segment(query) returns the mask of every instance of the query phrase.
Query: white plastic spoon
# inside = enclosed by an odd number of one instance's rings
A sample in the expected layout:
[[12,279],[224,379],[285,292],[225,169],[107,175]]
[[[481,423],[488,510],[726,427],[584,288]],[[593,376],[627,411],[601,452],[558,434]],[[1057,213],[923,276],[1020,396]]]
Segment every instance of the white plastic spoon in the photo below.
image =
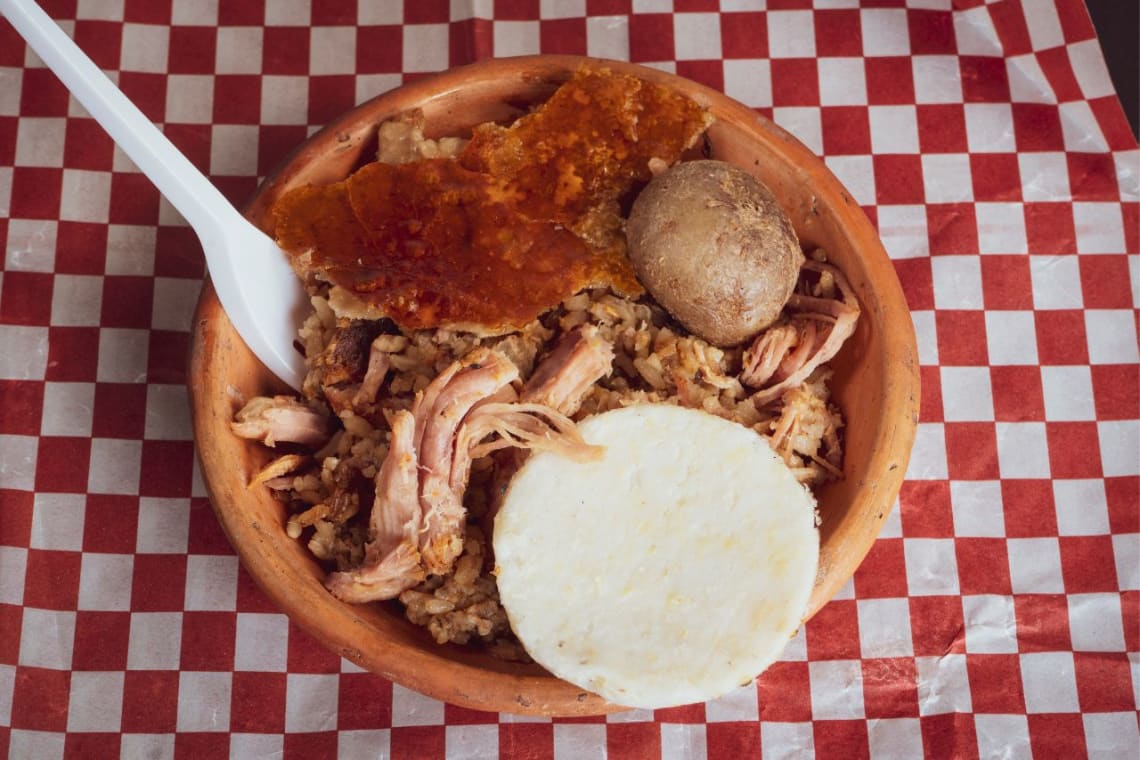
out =
[[247,221],[194,165],[142,113],[32,0],[0,0],[0,10],[52,71],[196,231],[201,242],[214,287],[225,312],[246,344],[268,369],[295,389],[300,389],[304,374],[304,361],[293,347],[301,312],[308,299],[299,280],[275,242]]

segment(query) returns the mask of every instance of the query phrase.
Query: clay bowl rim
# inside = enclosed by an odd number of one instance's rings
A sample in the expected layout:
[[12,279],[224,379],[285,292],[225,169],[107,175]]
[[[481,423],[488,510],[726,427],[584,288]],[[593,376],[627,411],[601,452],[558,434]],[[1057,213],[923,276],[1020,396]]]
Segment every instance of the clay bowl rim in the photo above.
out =
[[[818,157],[786,131],[720,92],[669,73],[624,62],[584,57],[543,55],[483,61],[419,79],[382,94],[344,113],[295,149],[260,186],[245,215],[265,227],[268,207],[291,182],[303,181],[304,170],[320,160],[331,165],[339,155],[349,159],[373,138],[377,124],[419,102],[458,103],[465,93],[509,79],[516,89],[551,88],[583,64],[604,66],[679,89],[710,108],[719,120],[755,139],[748,152],[791,165],[789,183],[811,187],[796,210],[810,237],[812,225],[822,225],[848,241],[865,281],[860,291],[865,319],[883,326],[883,336],[871,335],[859,362],[872,362],[886,379],[877,398],[883,409],[866,435],[874,444],[865,471],[878,475],[842,486],[858,494],[830,534],[825,513],[823,544],[832,533],[848,540],[847,551],[821,566],[805,620],[827,603],[851,577],[875,539],[899,492],[916,432],[919,388],[917,350],[913,327],[896,272],[866,215]],[[288,555],[298,543],[284,535],[283,525],[267,525],[239,505],[261,498],[224,484],[233,478],[233,460],[212,453],[218,444],[206,446],[232,408],[218,412],[220,390],[201,379],[227,380],[218,374],[215,357],[235,351],[248,372],[259,372],[257,393],[289,392],[251,356],[232,329],[207,279],[195,312],[189,381],[196,450],[211,503],[223,530],[252,578],[291,619],[333,651],[384,677],[443,701],[476,709],[548,716],[593,715],[622,709],[534,667],[519,669],[434,644],[429,640],[362,642],[357,635],[370,632],[368,614],[310,587],[314,571],[293,567]],[[851,365],[854,348],[846,348],[835,361]],[[852,506],[864,507],[853,517]]]

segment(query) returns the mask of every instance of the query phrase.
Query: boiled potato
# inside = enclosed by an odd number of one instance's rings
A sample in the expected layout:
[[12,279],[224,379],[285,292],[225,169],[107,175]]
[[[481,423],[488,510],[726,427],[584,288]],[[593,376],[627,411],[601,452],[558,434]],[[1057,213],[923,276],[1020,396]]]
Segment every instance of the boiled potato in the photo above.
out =
[[804,257],[791,224],[770,191],[746,171],[722,161],[705,160],[680,163],[656,176],[636,198],[626,227],[630,258],[644,287],[672,316],[694,334],[719,347],[740,344],[772,323],[779,315],[793,290]]

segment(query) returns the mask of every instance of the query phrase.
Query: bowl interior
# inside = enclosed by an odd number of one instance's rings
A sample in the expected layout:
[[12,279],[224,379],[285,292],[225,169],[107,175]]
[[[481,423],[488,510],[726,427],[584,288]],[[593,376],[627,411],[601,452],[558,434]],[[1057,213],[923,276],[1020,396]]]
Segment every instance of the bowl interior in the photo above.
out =
[[[833,393],[846,418],[844,478],[820,491],[821,563],[807,616],[814,614],[848,580],[876,537],[901,485],[916,427],[918,402],[917,360],[913,328],[895,272],[865,215],[816,157],[784,131],[720,93],[661,72],[618,62],[605,64],[681,90],[708,107],[717,119],[707,134],[710,155],[746,167],[770,187],[789,215],[805,248],[822,247],[848,277],[864,309],[855,333],[831,365],[835,371]],[[324,572],[303,545],[284,534],[284,509],[263,490],[245,486],[273,454],[232,435],[228,425],[242,398],[288,391],[247,351],[207,283],[196,313],[191,360],[191,397],[196,443],[204,477],[218,518],[250,574],[287,614],[337,653],[377,673],[436,698],[477,709],[548,715],[596,714],[619,708],[549,675],[537,666],[505,662],[461,647],[436,645],[424,629],[407,622],[396,605],[345,605],[328,594],[322,584]],[[416,107],[424,112],[428,136],[464,134],[476,123],[511,118],[545,97],[586,60],[562,55],[488,61],[407,85],[354,109],[303,144],[261,188],[247,210],[247,216],[269,233],[273,231],[268,210],[282,193],[306,183],[322,184],[339,180],[373,156],[377,124]]]

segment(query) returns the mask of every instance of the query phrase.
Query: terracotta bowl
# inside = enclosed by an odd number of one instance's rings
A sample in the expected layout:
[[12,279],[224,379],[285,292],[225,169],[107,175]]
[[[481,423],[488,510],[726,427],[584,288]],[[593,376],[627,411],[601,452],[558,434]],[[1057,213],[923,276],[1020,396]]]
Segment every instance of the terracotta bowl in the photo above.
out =
[[[866,216],[821,161],[791,135],[725,95],[682,78],[625,63],[606,62],[612,67],[676,89],[710,108],[717,120],[707,134],[712,157],[735,163],[755,173],[779,197],[806,248],[821,246],[850,279],[864,309],[856,332],[835,360],[834,396],[846,417],[845,478],[819,492],[822,521],[821,564],[807,615],[815,614],[849,579],[873,543],[900,489],[916,429],[919,387],[915,335],[897,276]],[[271,452],[233,436],[228,426],[235,409],[235,390],[244,397],[288,391],[246,350],[207,283],[197,308],[190,369],[193,424],[202,470],[217,516],[248,572],[294,621],[339,655],[403,685],[442,700],[475,709],[546,715],[588,715],[621,709],[534,666],[503,662],[460,646],[436,646],[424,629],[407,622],[394,605],[347,605],[333,598],[322,586],[324,572],[301,543],[286,536],[283,509],[265,490],[245,487],[251,476],[269,460]],[[341,179],[374,155],[376,124],[410,109],[423,109],[429,137],[463,133],[476,123],[512,118],[547,96],[586,59],[560,55],[484,61],[409,84],[357,107],[305,142],[262,187],[247,210],[248,217],[271,233],[266,211],[283,192],[305,183],[327,183]]]

